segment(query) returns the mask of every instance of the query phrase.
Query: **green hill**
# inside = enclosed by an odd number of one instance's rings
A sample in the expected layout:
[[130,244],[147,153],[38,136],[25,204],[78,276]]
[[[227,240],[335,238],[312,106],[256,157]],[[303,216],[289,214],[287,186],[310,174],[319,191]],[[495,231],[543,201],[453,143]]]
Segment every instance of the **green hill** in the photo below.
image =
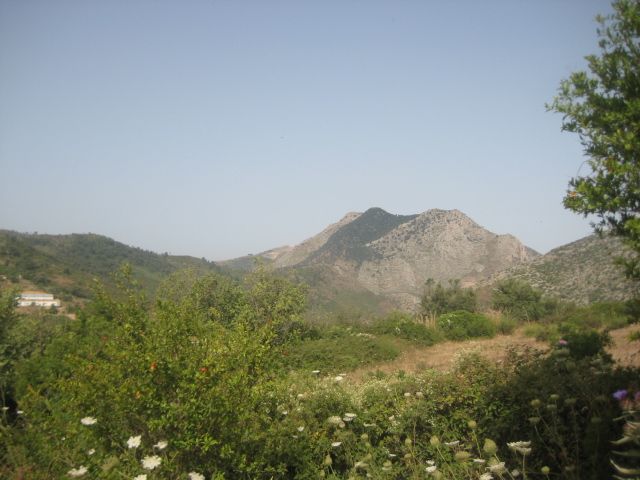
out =
[[134,276],[141,284],[147,293],[152,294],[162,279],[175,271],[188,268],[203,272],[221,271],[214,263],[192,257],[159,254],[126,245],[104,236],[93,234],[49,235],[20,233],[0,229],[0,274],[17,286],[31,285],[51,292],[68,301],[74,299],[85,299],[90,297],[93,280],[97,279],[109,286],[113,285],[112,274],[124,263],[129,263],[132,267]]

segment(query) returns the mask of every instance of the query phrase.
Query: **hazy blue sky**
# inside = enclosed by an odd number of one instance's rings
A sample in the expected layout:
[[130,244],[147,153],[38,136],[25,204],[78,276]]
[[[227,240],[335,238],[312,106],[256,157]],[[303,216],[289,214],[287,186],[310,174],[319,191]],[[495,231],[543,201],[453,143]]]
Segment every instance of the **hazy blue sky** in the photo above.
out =
[[135,1],[0,0],[0,228],[45,233],[95,232],[153,251],[223,259],[302,241],[349,212],[377,206],[393,213],[417,213],[431,208],[458,209],[495,233],[511,233],[541,253],[590,233],[588,221],[563,209],[561,202],[569,178],[575,175],[584,159],[577,136],[560,132],[561,116],[544,111],[563,77],[584,66],[584,55],[597,52],[595,14],[611,12],[610,2],[585,0],[341,1]]

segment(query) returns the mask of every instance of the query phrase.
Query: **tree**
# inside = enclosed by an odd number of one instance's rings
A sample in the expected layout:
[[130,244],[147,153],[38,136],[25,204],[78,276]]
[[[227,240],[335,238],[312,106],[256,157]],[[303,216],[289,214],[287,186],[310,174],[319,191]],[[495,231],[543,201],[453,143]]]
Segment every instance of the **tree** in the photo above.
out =
[[584,176],[578,175],[570,180],[568,192],[563,201],[565,207],[584,216],[595,215],[599,221],[592,223],[597,232],[605,232],[621,237],[630,248],[631,255],[621,260],[629,277],[640,280],[640,0],[618,0],[613,3],[614,14],[606,17],[597,16],[600,54],[586,56],[589,72],[581,71],[575,72],[562,82],[558,94],[548,109],[564,115],[562,130],[577,133],[584,148],[590,172]]
[[556,303],[551,300],[547,300],[543,298],[542,292],[531,287],[528,283],[515,279],[507,279],[498,283],[493,291],[492,302],[493,308],[508,314],[519,320],[537,320],[553,312],[557,307]]
[[462,310],[473,312],[476,310],[476,296],[474,291],[470,289],[460,287],[459,280],[449,280],[448,287],[443,286],[432,279],[428,279],[425,285],[425,290],[421,299],[421,313],[424,315],[435,315]]

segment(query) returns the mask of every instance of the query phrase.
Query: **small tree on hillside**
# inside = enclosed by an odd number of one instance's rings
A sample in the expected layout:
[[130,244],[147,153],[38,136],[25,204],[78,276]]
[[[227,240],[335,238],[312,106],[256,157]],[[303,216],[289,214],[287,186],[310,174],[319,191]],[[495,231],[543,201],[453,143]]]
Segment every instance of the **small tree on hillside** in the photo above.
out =
[[578,71],[562,82],[557,96],[547,109],[564,114],[562,129],[579,135],[591,171],[585,175],[572,178],[564,202],[565,207],[580,214],[597,216],[600,220],[592,225],[599,232],[606,231],[621,238],[631,248],[632,256],[620,260],[625,266],[628,277],[640,280],[640,0],[618,0],[613,3],[614,14],[596,19],[601,24],[598,30],[600,54],[586,56],[589,72]]
[[440,282],[436,283],[433,279],[428,279],[425,285],[425,290],[421,300],[421,314],[426,315],[435,315],[462,310],[473,312],[476,310],[476,294],[472,289],[460,287],[460,280],[450,280],[448,286],[443,286]]
[[493,292],[492,303],[493,308],[508,314],[519,320],[537,320],[553,312],[556,307],[556,303],[550,300],[544,299],[541,291],[535,289],[525,282],[514,279],[508,279],[502,281],[497,284]]

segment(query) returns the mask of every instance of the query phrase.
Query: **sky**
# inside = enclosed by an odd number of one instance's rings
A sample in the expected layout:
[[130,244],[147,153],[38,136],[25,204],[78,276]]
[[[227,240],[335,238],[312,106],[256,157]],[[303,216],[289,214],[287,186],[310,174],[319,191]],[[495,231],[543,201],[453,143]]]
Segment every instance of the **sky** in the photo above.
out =
[[578,136],[561,131],[561,115],[545,111],[564,77],[585,67],[584,55],[598,53],[595,15],[611,12],[610,2],[591,0],[314,1],[118,0],[0,0],[0,229],[44,233],[97,233],[148,250],[220,260],[301,242],[350,212],[379,207],[396,214],[416,214],[432,208],[460,210],[494,233],[510,233],[541,253],[591,234],[589,220],[565,210],[561,202],[571,176],[587,173]]

